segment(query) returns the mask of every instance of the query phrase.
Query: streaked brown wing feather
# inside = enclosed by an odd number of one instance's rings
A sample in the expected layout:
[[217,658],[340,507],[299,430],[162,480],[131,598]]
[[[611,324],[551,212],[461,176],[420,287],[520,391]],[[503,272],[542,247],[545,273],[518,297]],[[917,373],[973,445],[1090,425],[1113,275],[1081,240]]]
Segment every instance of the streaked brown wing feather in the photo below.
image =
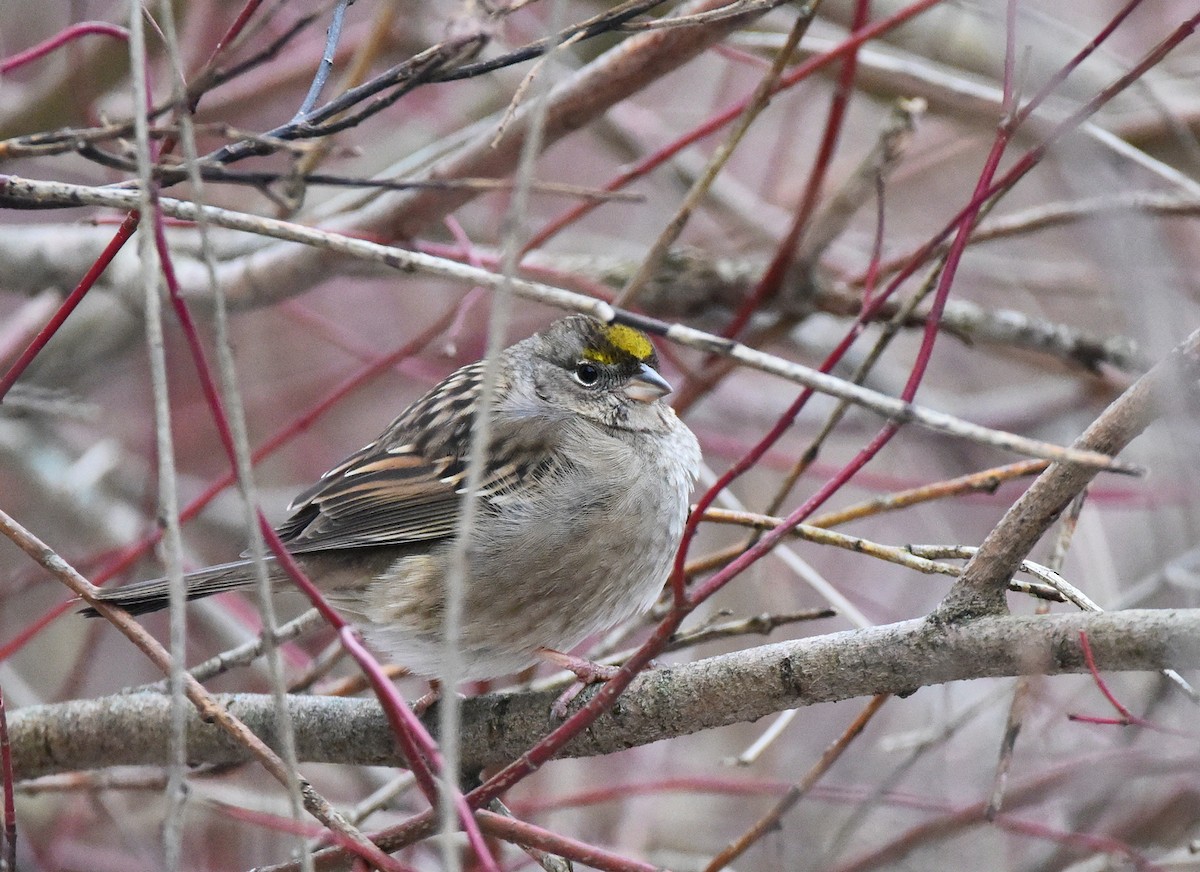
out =
[[[453,535],[457,521],[471,428],[482,369],[477,363],[456,371],[397,418],[378,440],[357,451],[291,502],[292,515],[276,530],[292,552],[303,553],[331,549],[401,545],[432,541]],[[491,472],[480,491],[485,499],[511,491],[517,481],[535,470],[493,455]],[[537,458],[533,466],[544,467],[543,455],[533,446],[523,444],[522,455]]]
[[454,458],[444,457],[431,461],[414,454],[391,455],[384,449],[359,456],[357,463],[342,466],[299,497],[292,505],[293,515],[277,530],[291,550],[300,553],[327,549],[407,544],[446,537],[453,533],[460,496],[444,478],[455,463]]

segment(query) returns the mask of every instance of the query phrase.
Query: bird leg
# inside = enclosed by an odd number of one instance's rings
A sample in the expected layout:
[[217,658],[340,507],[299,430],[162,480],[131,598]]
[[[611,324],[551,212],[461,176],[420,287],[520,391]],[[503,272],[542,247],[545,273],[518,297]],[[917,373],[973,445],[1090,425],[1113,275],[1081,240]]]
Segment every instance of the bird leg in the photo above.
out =
[[429,681],[429,691],[413,702],[411,706],[412,711],[418,718],[422,717],[433,704],[440,700],[442,693],[442,686],[440,681],[435,679]]
[[605,665],[548,648],[542,647],[535,652],[543,660],[573,673],[579,679],[564,691],[552,706],[552,713],[559,719],[565,719],[568,705],[587,685],[607,681],[614,677],[620,671],[618,666]]

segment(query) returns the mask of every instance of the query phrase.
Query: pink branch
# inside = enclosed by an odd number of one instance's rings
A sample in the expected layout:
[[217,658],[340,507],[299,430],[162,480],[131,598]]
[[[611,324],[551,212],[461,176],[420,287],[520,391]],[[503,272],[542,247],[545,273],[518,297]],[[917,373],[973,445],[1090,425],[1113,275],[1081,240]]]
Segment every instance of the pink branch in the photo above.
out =
[[0,74],[5,74],[42,57],[70,42],[84,36],[96,34],[127,41],[130,33],[125,28],[104,22],[90,21],[70,26],[51,38],[5,60],[0,60]]
[[[365,672],[385,712],[417,780],[430,803],[436,805],[438,789],[423,758],[428,757],[439,770],[443,768],[436,744],[384,673],[378,662],[358,641],[351,627],[328,602],[294,559],[259,507],[254,506],[266,542],[284,569],[328,623],[337,629],[341,643]],[[155,196],[153,219],[154,237],[168,293],[188,345],[202,390],[232,468],[236,468],[236,454],[231,427],[201,342],[196,324],[182,296],[166,239],[161,213]],[[448,780],[468,839],[487,872],[498,872],[470,810],[453,780]]]
[[490,811],[479,811],[481,821],[491,835],[522,845],[549,852],[593,869],[609,872],[655,872],[662,867],[631,859],[569,837],[557,834],[538,826],[513,818],[500,815]]
[[[855,51],[866,42],[888,32],[943,1],[941,0],[921,0],[876,23],[853,33],[843,42],[828,52],[812,58],[781,78],[773,90],[772,95],[792,87],[844,55]],[[653,170],[690,145],[718,131],[741,115],[750,101],[748,97],[649,156],[605,185],[604,191],[616,191]],[[598,200],[580,204],[549,223],[524,246],[523,253],[539,247],[563,229],[597,208],[603,202]]]
[[[747,298],[723,332],[727,338],[737,338],[763,302],[775,296],[795,258],[797,248],[816,208],[831,161],[838,144],[857,69],[857,45],[848,51],[837,81],[817,155],[791,225],[780,243],[772,260],[753,291]],[[869,12],[870,0],[857,0],[851,30],[856,33],[865,25]]]
[[388,855],[378,851],[372,852],[364,845],[339,832],[327,830],[319,825],[240,806],[234,806],[218,800],[208,799],[209,804],[230,818],[274,831],[310,838],[326,836],[331,843],[354,855],[356,859],[379,865],[368,868],[378,868],[384,872],[416,872],[412,867]]
[[0,379],[0,402],[37,355],[49,341],[94,285],[112,260],[132,235],[138,224],[138,213],[132,211],[124,220],[115,235],[72,292],[63,302],[56,313]]

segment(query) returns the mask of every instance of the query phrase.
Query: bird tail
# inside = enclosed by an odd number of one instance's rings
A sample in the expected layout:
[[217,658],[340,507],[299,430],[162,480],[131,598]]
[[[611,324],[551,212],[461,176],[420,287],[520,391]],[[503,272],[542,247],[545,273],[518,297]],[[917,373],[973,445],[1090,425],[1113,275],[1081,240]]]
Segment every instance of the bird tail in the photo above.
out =
[[[240,560],[189,573],[184,578],[186,597],[189,601],[248,586],[254,582],[256,577],[253,562],[249,560]],[[102,602],[122,607],[135,616],[167,608],[169,600],[169,583],[166,577],[138,582],[120,587],[101,591],[99,598]],[[285,575],[273,557],[266,559],[270,581],[277,582]],[[98,617],[98,612],[91,606],[79,610],[81,614],[90,617]]]

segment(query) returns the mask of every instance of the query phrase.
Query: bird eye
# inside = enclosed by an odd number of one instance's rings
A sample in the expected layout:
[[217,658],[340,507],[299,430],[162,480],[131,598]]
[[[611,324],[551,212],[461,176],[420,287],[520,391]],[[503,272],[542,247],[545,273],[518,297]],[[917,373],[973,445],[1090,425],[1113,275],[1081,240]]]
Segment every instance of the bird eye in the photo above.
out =
[[577,382],[584,386],[591,386],[596,384],[600,376],[600,370],[596,365],[586,361],[581,361],[576,364],[574,372],[574,376]]

